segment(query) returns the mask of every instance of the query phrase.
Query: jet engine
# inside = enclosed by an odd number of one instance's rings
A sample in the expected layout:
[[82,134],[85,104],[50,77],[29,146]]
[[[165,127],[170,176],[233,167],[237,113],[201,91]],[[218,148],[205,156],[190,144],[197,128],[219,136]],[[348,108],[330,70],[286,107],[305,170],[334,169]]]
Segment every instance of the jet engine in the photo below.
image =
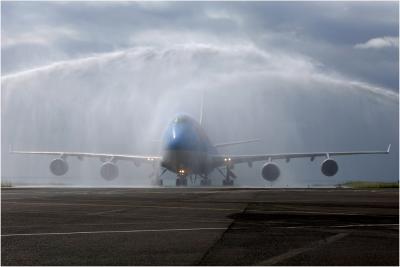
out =
[[60,176],[65,174],[68,170],[68,166],[67,162],[63,159],[62,158],[59,158],[52,160],[49,167],[51,172],[55,175]]
[[100,172],[102,177],[106,180],[113,180],[118,177],[119,172],[118,167],[112,162],[106,162],[102,164]]
[[277,164],[273,163],[267,163],[263,166],[262,170],[262,174],[263,178],[271,182],[275,181],[280,175],[280,170]]
[[337,173],[338,169],[338,165],[336,161],[328,158],[329,159],[324,160],[321,165],[321,172],[326,176],[333,176]]

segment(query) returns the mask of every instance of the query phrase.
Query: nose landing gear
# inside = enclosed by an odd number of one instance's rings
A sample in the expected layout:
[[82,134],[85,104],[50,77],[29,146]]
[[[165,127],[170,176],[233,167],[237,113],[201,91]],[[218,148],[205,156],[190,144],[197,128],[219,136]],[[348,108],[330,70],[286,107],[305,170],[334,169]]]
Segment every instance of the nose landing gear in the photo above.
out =
[[178,169],[177,172],[176,186],[187,186],[188,182],[187,179],[188,171],[183,168],[182,167]]
[[176,186],[187,186],[187,180],[186,176],[181,176],[179,174],[176,180]]

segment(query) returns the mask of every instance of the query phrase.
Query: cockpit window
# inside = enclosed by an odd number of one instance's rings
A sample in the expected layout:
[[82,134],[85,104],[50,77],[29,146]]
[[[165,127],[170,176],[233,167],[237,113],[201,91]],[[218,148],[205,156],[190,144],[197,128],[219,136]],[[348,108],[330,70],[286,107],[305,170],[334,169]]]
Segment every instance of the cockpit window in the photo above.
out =
[[190,121],[190,118],[189,117],[185,115],[180,115],[182,116],[178,116],[176,117],[174,122],[177,123],[184,123]]

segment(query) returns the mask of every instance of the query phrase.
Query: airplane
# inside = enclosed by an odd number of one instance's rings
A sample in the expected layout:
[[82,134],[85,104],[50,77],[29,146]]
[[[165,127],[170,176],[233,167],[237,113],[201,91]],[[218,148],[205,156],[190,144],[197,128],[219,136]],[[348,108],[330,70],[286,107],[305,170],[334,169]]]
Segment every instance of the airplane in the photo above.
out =
[[[377,151],[322,152],[244,155],[219,154],[217,148],[259,141],[258,139],[244,140],[213,145],[203,128],[203,99],[199,122],[185,114],[179,114],[174,118],[165,131],[163,142],[163,152],[161,156],[93,153],[54,151],[9,151],[18,154],[31,154],[57,156],[51,162],[49,168],[54,175],[63,176],[69,169],[66,159],[70,157],[85,158],[99,158],[103,163],[100,168],[100,174],[106,180],[114,180],[120,172],[116,163],[121,160],[132,161],[137,167],[142,163],[152,164],[153,168],[153,185],[163,186],[162,175],[168,171],[176,174],[176,186],[187,186],[189,176],[192,183],[196,182],[197,177],[201,177],[200,186],[211,186],[210,173],[216,170],[224,177],[222,186],[233,186],[236,176],[232,170],[236,164],[245,163],[251,168],[254,162],[265,161],[260,173],[264,179],[272,183],[280,177],[280,168],[275,161],[284,159],[287,163],[294,158],[308,158],[312,161],[318,157],[325,158],[321,164],[321,172],[326,176],[333,176],[337,173],[339,168],[337,162],[331,157],[336,156],[371,154],[388,154],[390,150],[390,143],[386,150]],[[163,169],[158,174],[156,170],[159,165]],[[220,169],[224,168],[225,172]]]

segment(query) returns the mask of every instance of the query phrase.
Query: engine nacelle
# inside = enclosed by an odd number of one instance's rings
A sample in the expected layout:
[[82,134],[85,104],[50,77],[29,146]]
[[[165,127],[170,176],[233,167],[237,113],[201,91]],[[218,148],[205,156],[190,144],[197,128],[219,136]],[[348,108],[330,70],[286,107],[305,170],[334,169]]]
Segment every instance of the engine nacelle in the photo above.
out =
[[62,158],[59,158],[52,160],[49,167],[51,172],[55,175],[60,176],[65,174],[68,170],[68,166],[67,162],[63,159]]
[[336,161],[328,158],[329,159],[324,160],[321,165],[321,172],[326,176],[334,176],[338,171],[338,165]]
[[271,182],[275,181],[280,175],[280,170],[277,164],[273,163],[267,163],[263,166],[262,170],[262,174],[263,178]]
[[118,177],[119,172],[118,168],[115,163],[110,162],[106,162],[102,164],[100,172],[102,177],[106,180],[113,180]]

